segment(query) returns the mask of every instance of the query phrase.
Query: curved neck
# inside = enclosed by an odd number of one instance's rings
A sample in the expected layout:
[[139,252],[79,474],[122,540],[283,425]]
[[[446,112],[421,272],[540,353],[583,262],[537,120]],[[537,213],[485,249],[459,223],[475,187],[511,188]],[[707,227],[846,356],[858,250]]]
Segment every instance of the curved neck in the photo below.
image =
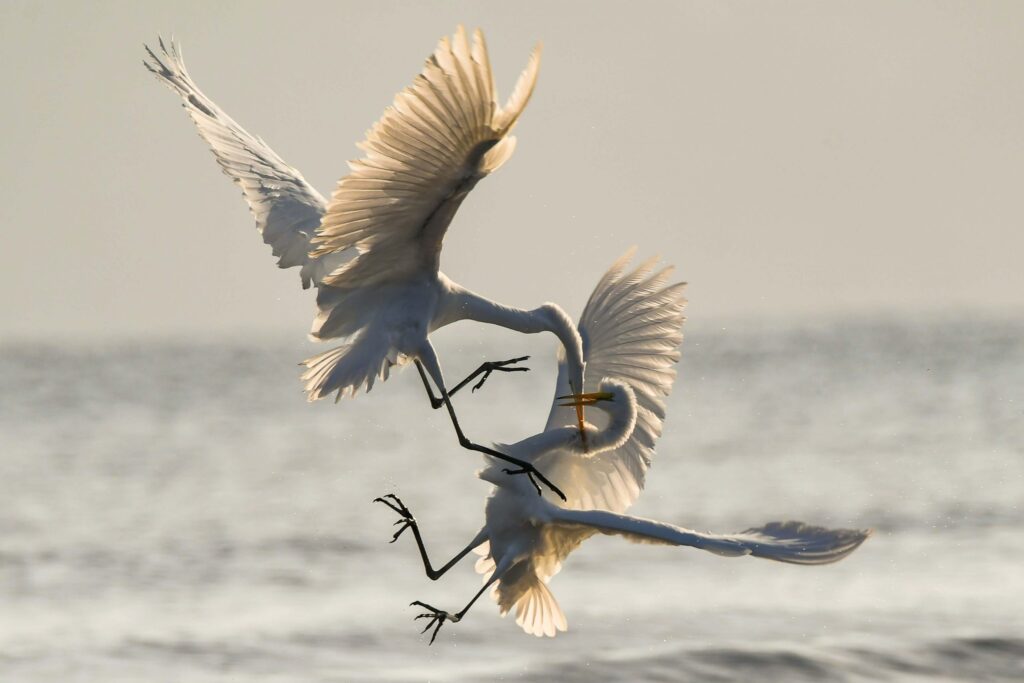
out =
[[536,333],[549,330],[538,310],[526,310],[503,305],[465,290],[456,296],[456,303],[458,319],[468,319],[483,323],[496,325],[527,334]]
[[530,334],[548,331],[554,334],[562,344],[568,359],[582,369],[583,362],[582,339],[570,317],[556,304],[546,303],[536,309],[528,310],[506,306],[490,300],[450,283],[451,293],[444,305],[442,324],[447,324],[458,320],[467,319],[489,324],[493,324],[526,334]]
[[600,403],[593,406],[609,416],[610,422],[604,429],[591,431],[588,435],[588,442],[591,454],[621,447],[631,436],[635,427],[637,416],[637,409],[635,399],[631,396],[611,403]]

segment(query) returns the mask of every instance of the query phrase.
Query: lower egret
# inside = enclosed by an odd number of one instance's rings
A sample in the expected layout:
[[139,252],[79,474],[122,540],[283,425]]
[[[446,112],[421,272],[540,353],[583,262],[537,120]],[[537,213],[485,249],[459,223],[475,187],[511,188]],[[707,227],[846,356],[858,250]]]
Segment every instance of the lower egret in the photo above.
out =
[[[610,268],[593,293],[579,322],[589,383],[603,376],[594,391],[566,395],[564,360],[548,427],[541,433],[499,448],[543,468],[568,497],[563,506],[535,496],[521,480],[504,476],[494,460],[479,476],[496,486],[486,504],[486,524],[463,550],[438,570],[431,565],[418,525],[408,508],[393,494],[376,499],[401,515],[392,543],[408,528],[413,531],[427,575],[434,581],[474,549],[482,554],[476,569],[486,577],[484,585],[461,611],[450,613],[420,601],[411,603],[426,610],[415,618],[429,619],[424,633],[432,627],[431,644],[444,622],[460,622],[477,599],[490,587],[503,615],[514,609],[517,623],[529,634],[548,637],[567,629],[567,620],[547,585],[571,552],[596,533],[620,536],[635,542],[694,547],[727,557],[748,555],[788,563],[811,565],[831,563],[846,557],[866,539],[870,531],[816,527],[794,521],[770,523],[733,534],[706,533],[621,513],[637,498],[664,418],[664,399],[672,388],[682,335],[682,285],[665,285],[668,269],[652,274],[650,262],[625,275],[629,253]],[[584,450],[580,430],[564,419],[564,410],[582,405],[595,406],[601,426],[585,424],[589,451]]]

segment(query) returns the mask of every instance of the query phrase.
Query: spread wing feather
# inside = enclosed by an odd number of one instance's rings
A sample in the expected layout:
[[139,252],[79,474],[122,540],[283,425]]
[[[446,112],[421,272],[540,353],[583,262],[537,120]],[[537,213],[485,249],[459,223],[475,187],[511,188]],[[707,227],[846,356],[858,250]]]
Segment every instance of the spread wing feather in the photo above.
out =
[[222,110],[199,89],[188,74],[179,48],[172,40],[167,44],[159,39],[159,55],[146,46],[149,59],[143,62],[147,69],[182,97],[184,107],[196,126],[201,137],[208,143],[224,173],[240,186],[265,243],[271,246],[281,268],[300,266],[303,287],[308,288],[311,283],[319,284],[324,275],[341,264],[343,258],[321,259],[309,257],[310,242],[326,208],[326,201],[296,170],[288,165],[259,138],[251,135]]
[[354,252],[357,256],[327,276],[326,283],[339,288],[362,286],[403,277],[422,268],[437,270],[442,240],[449,224],[463,199],[480,179],[500,166],[514,149],[514,138],[507,135],[530,99],[536,80],[541,49],[535,49],[505,108],[499,106],[483,33],[475,31],[471,47],[461,25],[452,40],[443,38],[411,86],[400,92],[359,146],[365,157],[350,163],[351,173],[339,181],[313,242],[312,257]]
[[635,542],[693,547],[728,557],[748,555],[793,564],[816,565],[837,562],[851,553],[870,536],[871,530],[833,529],[809,525],[796,521],[774,522],[734,534],[716,534],[696,531],[651,520],[599,510],[558,510],[556,525],[567,527],[567,531],[577,529],[622,536]]
[[[595,391],[602,378],[613,377],[626,381],[633,389],[638,401],[637,423],[631,438],[620,448],[587,457],[563,451],[550,453],[539,459],[537,465],[566,493],[568,507],[580,509],[603,509],[622,512],[637,500],[665,417],[665,400],[672,388],[682,339],[683,311],[686,301],[683,295],[684,283],[668,284],[672,268],[655,269],[658,259],[651,259],[626,272],[635,250],[631,249],[612,265],[596,286],[579,320],[578,327],[583,340],[586,369],[585,391]],[[574,423],[574,409],[558,406],[556,401],[552,406],[546,429]],[[556,397],[569,393],[565,357],[560,359]],[[588,412],[588,419],[602,429],[608,417],[596,410]]]

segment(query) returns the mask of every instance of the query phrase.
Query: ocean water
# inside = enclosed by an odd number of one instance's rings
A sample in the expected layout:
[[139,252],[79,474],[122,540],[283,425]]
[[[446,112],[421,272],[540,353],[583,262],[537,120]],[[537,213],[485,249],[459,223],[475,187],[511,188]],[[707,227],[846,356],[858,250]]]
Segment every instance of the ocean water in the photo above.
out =
[[[398,492],[417,516],[433,558],[446,561],[478,530],[488,485],[474,478],[478,456],[458,448],[445,414],[429,410],[414,370],[404,370],[356,401],[305,403],[295,364],[311,351],[305,343],[278,337],[188,341],[124,340],[113,343],[6,343],[0,355],[0,682],[129,681],[727,681],[1024,680],[1024,318],[952,318],[915,321],[877,318],[811,323],[689,324],[680,374],[648,486],[633,513],[701,529],[732,531],[779,518],[876,529],[874,536],[846,561],[828,567],[801,567],[595,538],[574,554],[551,584],[571,628],[553,640],[526,636],[485,597],[461,624],[445,625],[433,647],[418,633],[412,599],[459,609],[480,586],[470,558],[436,583],[424,578],[411,536],[389,545],[395,514],[370,501],[382,493]],[[542,428],[552,392],[554,341],[460,326],[437,337],[449,379],[456,379],[482,361],[531,353],[531,373],[493,377],[481,391],[456,398],[466,430],[477,441],[518,439]]]

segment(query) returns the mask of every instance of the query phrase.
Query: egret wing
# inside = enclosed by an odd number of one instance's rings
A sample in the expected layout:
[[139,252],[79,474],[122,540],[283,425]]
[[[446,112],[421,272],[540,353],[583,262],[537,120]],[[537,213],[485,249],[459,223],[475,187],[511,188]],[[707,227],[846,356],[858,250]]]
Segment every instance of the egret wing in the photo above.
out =
[[476,30],[471,47],[461,25],[452,40],[443,38],[412,85],[399,93],[359,146],[366,156],[350,163],[351,173],[340,180],[313,241],[313,257],[354,250],[357,256],[325,279],[329,285],[347,288],[406,278],[421,269],[438,270],[441,244],[449,224],[462,201],[479,180],[499,167],[511,155],[516,140],[508,134],[530,98],[538,74],[540,49],[535,49],[507,104],[500,108],[483,34]]
[[798,521],[774,522],[734,534],[715,534],[696,531],[651,520],[599,510],[559,510],[554,524],[593,530],[604,534],[619,535],[636,542],[694,547],[724,556],[738,556],[747,555],[793,564],[816,565],[837,562],[853,552],[871,534],[870,530],[834,529],[808,525]]
[[[591,455],[576,454],[565,450],[549,453],[539,459],[537,465],[567,495],[569,507],[581,509],[599,508],[622,512],[637,500],[665,417],[665,401],[673,386],[683,337],[682,333],[685,283],[667,284],[673,270],[669,267],[654,270],[658,259],[652,259],[627,272],[635,250],[631,249],[612,265],[596,286],[579,320],[578,328],[582,337],[586,367],[585,391],[595,391],[603,378],[612,377],[628,383],[636,395],[638,406],[636,427],[627,442],[619,448]],[[560,407],[556,399],[549,415],[546,430],[575,422],[574,408]],[[561,356],[556,396],[568,394],[567,364]],[[607,424],[607,417],[598,410],[590,410],[586,416],[601,429]]]
[[325,210],[326,203],[323,197],[309,185],[298,171],[288,165],[259,138],[250,134],[222,110],[199,89],[188,74],[179,48],[172,40],[168,45],[160,38],[159,55],[146,46],[149,57],[143,64],[163,82],[182,97],[184,107],[196,126],[201,137],[208,143],[224,173],[240,186],[265,243],[271,246],[281,268],[300,266],[303,287],[308,288],[312,282],[318,284],[326,273],[340,265],[341,260],[310,259],[310,242]]

